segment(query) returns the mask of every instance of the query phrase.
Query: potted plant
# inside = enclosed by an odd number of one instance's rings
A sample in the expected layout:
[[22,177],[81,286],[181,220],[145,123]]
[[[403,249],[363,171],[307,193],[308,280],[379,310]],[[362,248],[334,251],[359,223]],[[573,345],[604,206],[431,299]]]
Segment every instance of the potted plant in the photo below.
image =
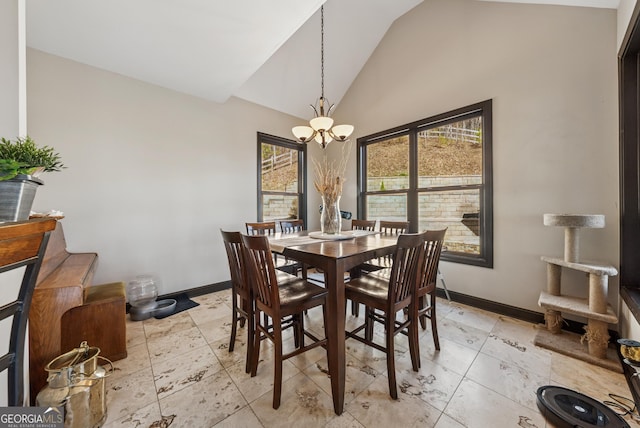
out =
[[0,221],[19,221],[28,219],[37,187],[45,183],[37,177],[42,173],[47,172],[60,171],[64,166],[60,159],[60,155],[48,146],[38,147],[32,139],[28,136],[23,138],[18,138],[14,141],[3,138],[0,139]]

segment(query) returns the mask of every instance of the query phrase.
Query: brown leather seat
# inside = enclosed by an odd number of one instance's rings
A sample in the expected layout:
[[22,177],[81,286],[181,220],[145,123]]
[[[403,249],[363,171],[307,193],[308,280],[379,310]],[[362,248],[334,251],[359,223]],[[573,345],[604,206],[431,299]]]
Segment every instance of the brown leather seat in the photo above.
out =
[[[312,334],[304,330],[304,322],[303,311],[321,305],[323,309],[323,315],[326,320],[325,304],[328,290],[312,284],[303,279],[294,280],[284,284],[279,283],[270,250],[268,238],[264,236],[250,236],[242,235],[246,265],[247,280],[251,285],[255,303],[254,324],[254,336],[252,352],[251,376],[256,376],[259,359],[261,339],[266,338],[274,342],[275,366],[273,402],[273,409],[280,407],[282,379],[282,361],[316,347],[327,345],[327,339],[319,339]],[[292,316],[296,346],[294,351],[287,353],[283,353],[283,342],[282,338],[283,322],[288,316]],[[304,336],[310,337],[314,343],[304,346]],[[261,312],[272,319],[272,326],[268,325],[266,317],[261,317]]]
[[[404,234],[399,236],[390,277],[386,278],[375,275],[367,275],[350,280],[345,286],[345,297],[353,302],[364,304],[367,308],[364,324],[351,331],[346,333],[348,338],[353,338],[386,353],[389,388],[390,394],[393,399],[397,399],[397,391],[395,371],[394,339],[395,335],[408,329],[409,345],[413,370],[418,371],[417,319],[415,317],[415,294],[424,252],[424,239],[423,234]],[[373,322],[380,322],[385,325],[386,343],[382,345],[373,342]],[[408,317],[402,322],[396,321],[396,312],[409,308]],[[359,332],[364,330],[364,337],[358,336]]]

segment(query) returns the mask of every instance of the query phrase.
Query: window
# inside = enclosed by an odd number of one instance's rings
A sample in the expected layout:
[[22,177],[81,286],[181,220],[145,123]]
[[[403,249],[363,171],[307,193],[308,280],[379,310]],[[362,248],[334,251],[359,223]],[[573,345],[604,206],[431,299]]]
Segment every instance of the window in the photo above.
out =
[[306,177],[306,145],[266,134],[258,133],[258,221],[266,221],[301,218],[306,221],[306,185],[304,177]]
[[409,220],[411,231],[448,228],[445,240],[447,251],[442,254],[441,259],[487,267],[493,267],[492,222],[492,122],[491,99],[470,106],[364,137],[358,139],[358,212],[360,218],[382,220]]

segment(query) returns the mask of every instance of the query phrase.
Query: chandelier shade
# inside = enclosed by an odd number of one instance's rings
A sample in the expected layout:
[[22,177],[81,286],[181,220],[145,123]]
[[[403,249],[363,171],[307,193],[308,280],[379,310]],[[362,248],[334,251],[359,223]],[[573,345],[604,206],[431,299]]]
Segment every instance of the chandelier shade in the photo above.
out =
[[[307,142],[313,139],[321,145],[324,150],[325,146],[335,139],[343,142],[348,140],[354,129],[353,125],[344,124],[333,126],[334,121],[329,115],[335,105],[330,104],[324,96],[324,4],[321,8],[321,95],[318,100],[319,108],[311,105],[315,113],[315,117],[311,119],[308,126],[297,126],[292,128],[292,133],[299,142]],[[325,113],[325,101],[329,107]]]

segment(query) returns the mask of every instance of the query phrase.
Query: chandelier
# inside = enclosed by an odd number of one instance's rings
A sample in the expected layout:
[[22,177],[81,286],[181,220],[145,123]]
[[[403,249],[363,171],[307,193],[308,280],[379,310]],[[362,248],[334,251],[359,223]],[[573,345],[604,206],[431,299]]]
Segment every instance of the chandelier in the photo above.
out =
[[324,96],[324,4],[321,7],[321,95],[317,103],[317,107],[311,104],[311,107],[314,111],[315,117],[309,121],[309,126],[297,126],[292,128],[292,132],[298,141],[303,142],[307,142],[313,139],[322,146],[323,150],[333,140],[346,142],[354,130],[353,125],[344,124],[333,126],[334,121],[330,116],[331,112],[334,107]]

